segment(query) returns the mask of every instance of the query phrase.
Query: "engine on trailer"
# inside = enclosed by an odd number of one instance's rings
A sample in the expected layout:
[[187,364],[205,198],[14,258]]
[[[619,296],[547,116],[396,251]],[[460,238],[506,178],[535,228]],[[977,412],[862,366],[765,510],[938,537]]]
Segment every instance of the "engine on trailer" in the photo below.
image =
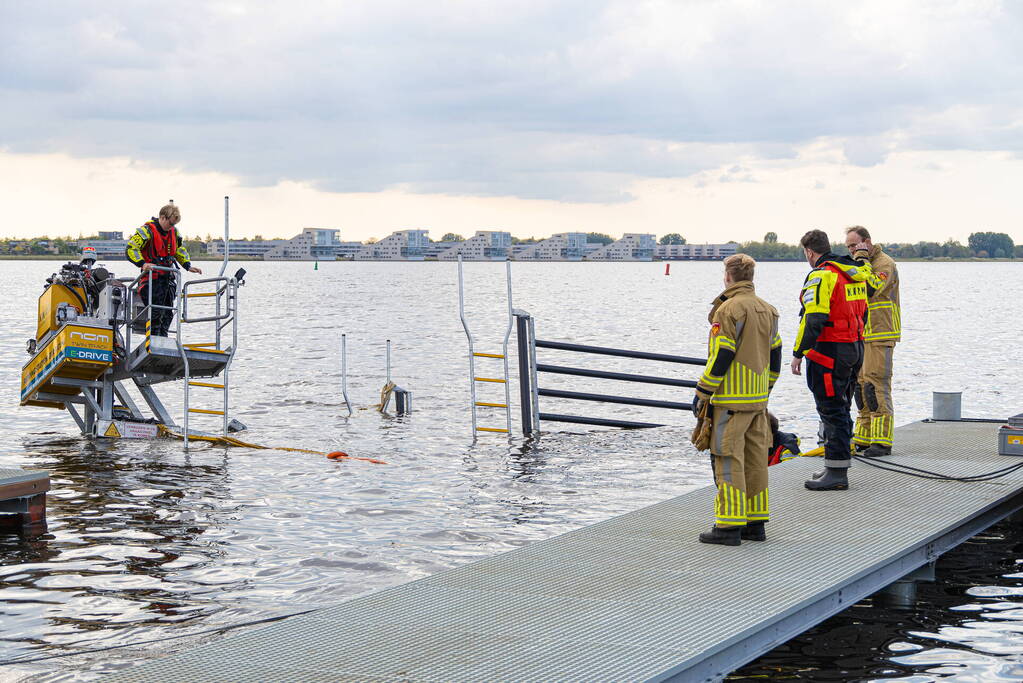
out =
[[31,356],[48,341],[62,325],[79,321],[109,326],[114,334],[115,355],[124,356],[123,339],[119,330],[127,318],[127,291],[124,284],[103,266],[95,266],[94,259],[86,258],[79,263],[69,262],[63,265],[59,271],[46,278],[43,292],[39,299],[37,333],[35,338],[27,340],[27,351]]

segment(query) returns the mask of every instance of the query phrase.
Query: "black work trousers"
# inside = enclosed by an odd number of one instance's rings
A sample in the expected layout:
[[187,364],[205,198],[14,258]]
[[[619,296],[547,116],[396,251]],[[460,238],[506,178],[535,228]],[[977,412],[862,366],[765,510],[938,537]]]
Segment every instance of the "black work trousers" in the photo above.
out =
[[812,351],[805,353],[809,362],[806,371],[807,383],[813,395],[818,413],[824,428],[825,446],[825,467],[848,468],[851,462],[850,451],[854,424],[850,414],[851,405],[857,377],[863,362],[863,342],[842,343],[838,342],[818,342]]
[[[139,288],[138,292],[143,305],[149,305],[149,288],[152,287],[151,336],[167,336],[169,328],[173,320],[176,291],[176,283],[175,274],[163,272],[157,277],[151,278],[149,282]],[[158,308],[158,306],[163,306],[171,308]]]

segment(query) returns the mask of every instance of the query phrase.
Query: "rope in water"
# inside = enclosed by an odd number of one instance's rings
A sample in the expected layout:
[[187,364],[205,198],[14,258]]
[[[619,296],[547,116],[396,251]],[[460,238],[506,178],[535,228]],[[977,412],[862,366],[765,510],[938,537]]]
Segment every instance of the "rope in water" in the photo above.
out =
[[[236,438],[228,436],[218,436],[189,434],[189,440],[193,440],[232,446],[264,450],[277,450],[322,455],[335,460],[347,459],[364,461],[376,464],[388,464],[384,461],[374,458],[350,456],[346,453],[339,451],[327,453],[314,450],[290,447],[265,446],[242,441]],[[160,434],[183,440],[183,435],[172,430],[163,425],[159,425]]]

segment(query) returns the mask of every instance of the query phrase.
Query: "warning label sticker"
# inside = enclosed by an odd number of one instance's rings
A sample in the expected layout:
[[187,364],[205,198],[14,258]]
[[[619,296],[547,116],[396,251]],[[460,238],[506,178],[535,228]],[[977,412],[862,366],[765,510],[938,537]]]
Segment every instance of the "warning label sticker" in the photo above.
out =
[[104,437],[115,438],[148,439],[152,439],[157,437],[159,432],[158,424],[127,421],[112,421],[107,423],[105,428],[101,422],[98,426],[100,434]]

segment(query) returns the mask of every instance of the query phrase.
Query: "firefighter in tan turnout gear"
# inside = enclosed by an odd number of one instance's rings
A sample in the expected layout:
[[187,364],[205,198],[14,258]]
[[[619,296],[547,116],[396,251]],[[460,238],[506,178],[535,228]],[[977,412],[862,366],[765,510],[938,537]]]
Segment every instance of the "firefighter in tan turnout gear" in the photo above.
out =
[[715,524],[710,532],[700,534],[700,542],[738,546],[742,540],[765,541],[765,525],[769,517],[767,460],[765,454],[773,442],[767,412],[768,396],[778,378],[781,365],[782,342],[778,332],[778,313],[774,307],[756,296],[753,283],[755,261],[747,255],[737,254],[725,259],[724,291],[715,300],[709,316],[710,328],[707,364],[698,384],[693,404],[694,414],[709,399],[712,409],[713,433],[711,441],[711,458],[717,490],[715,501]]
[[891,391],[894,346],[901,340],[901,315],[899,297],[899,278],[895,261],[878,246],[872,243],[869,231],[860,225],[846,230],[846,245],[851,249],[859,242],[867,244],[869,265],[883,284],[868,300],[868,316],[864,331],[864,361],[858,380],[855,397],[859,412],[854,431],[853,444],[866,457],[890,456],[892,447],[894,413]]

